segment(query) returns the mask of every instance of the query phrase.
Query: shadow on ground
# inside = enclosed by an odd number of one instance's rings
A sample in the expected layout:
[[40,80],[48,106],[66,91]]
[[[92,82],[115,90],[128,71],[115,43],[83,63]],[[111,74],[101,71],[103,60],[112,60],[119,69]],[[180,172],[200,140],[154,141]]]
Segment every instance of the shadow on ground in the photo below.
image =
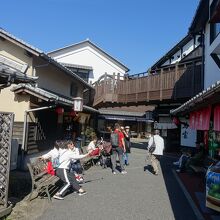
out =
[[143,142],[135,143],[137,142],[132,142],[131,144],[131,148],[142,149],[147,149],[148,144],[146,143],[148,142]]
[[172,209],[176,220],[186,220],[184,219],[191,220],[196,220],[197,218],[192,209],[181,188],[175,178],[172,172],[173,164],[173,163],[177,158],[170,156],[165,154],[161,159],[160,162],[162,173],[167,191]]

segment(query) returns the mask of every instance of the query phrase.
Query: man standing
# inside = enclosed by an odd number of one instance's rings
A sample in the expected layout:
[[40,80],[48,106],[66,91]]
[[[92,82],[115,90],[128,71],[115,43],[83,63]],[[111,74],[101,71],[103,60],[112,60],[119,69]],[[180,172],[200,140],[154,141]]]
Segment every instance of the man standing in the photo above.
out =
[[161,138],[159,130],[155,130],[155,135],[152,136],[149,140],[148,145],[148,149],[153,145],[155,145],[155,149],[152,153],[151,156],[151,162],[153,169],[155,175],[158,175],[159,171],[159,169],[158,167],[160,158],[163,154],[164,146],[164,141],[162,137]]
[[111,156],[112,168],[112,173],[115,174],[116,174],[116,164],[117,154],[118,156],[121,168],[121,172],[122,174],[126,174],[127,173],[124,168],[123,163],[123,153],[126,151],[125,146],[124,140],[124,136],[120,129],[120,126],[117,122],[115,125],[115,129],[113,133],[111,135],[112,152]]

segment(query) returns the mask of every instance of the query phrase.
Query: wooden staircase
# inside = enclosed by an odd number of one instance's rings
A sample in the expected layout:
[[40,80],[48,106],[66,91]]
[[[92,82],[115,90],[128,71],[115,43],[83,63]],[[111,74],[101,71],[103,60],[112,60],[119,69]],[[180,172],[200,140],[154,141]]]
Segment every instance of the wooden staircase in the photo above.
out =
[[38,146],[37,142],[43,140],[47,139],[46,138],[44,134],[43,130],[39,122],[37,123],[29,123],[28,128],[27,146],[27,154],[37,153],[39,150],[38,151]]

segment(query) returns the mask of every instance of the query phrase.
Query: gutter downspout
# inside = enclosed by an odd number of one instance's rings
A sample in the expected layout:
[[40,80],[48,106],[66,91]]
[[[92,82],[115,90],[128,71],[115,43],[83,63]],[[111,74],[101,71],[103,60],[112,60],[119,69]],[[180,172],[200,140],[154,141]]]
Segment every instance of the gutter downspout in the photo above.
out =
[[[27,133],[27,116],[29,112],[33,112],[47,109],[53,108],[57,105],[53,105],[51,106],[41,107],[33,109],[27,110],[24,112],[24,118],[23,133],[22,147],[21,150],[22,150],[21,157],[21,161],[24,161],[24,156],[25,148]],[[21,165],[22,169],[25,168],[22,166],[24,166],[23,162]]]
[[204,85],[205,87],[204,83],[205,71],[205,37],[204,30],[201,34],[202,40],[202,63],[201,78],[201,91],[204,90]]

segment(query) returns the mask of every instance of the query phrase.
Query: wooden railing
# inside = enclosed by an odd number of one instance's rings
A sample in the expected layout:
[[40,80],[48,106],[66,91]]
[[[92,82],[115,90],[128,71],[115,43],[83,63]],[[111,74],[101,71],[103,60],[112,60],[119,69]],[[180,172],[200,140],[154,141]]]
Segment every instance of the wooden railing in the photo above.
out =
[[[167,68],[157,70],[147,76],[129,79],[129,77],[125,77],[123,80],[119,79],[119,76],[110,76],[106,75],[99,81],[94,84],[95,89],[94,106],[97,106],[103,103],[119,103],[124,104],[144,102],[152,102],[175,99],[178,98],[178,89],[182,89],[180,96],[184,98],[190,97],[202,89],[200,87],[201,82],[200,78],[201,70],[201,66],[194,63],[194,65],[190,64],[190,65],[185,64],[183,65],[174,65]],[[183,93],[186,93],[185,97]]]

